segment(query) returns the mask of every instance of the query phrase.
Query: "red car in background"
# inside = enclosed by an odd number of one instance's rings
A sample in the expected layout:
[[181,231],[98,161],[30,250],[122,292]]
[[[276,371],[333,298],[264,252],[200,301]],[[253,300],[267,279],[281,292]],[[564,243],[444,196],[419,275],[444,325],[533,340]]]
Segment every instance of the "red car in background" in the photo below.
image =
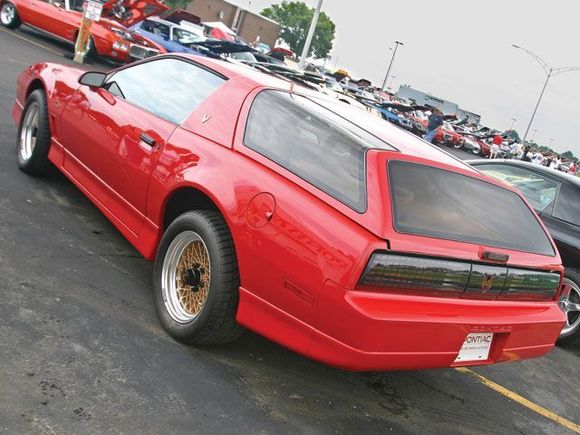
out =
[[452,146],[456,148],[461,148],[463,145],[465,140],[463,136],[456,131],[450,123],[445,121],[441,127],[437,130],[434,139],[436,143]]
[[557,250],[541,221],[519,193],[392,125],[317,92],[240,65],[188,55],[165,55],[137,62],[105,74],[47,63],[35,64],[19,74],[13,114],[18,130],[17,158],[20,169],[32,175],[47,171],[50,161],[78,186],[145,257],[154,261],[154,299],[161,323],[178,340],[198,345],[219,344],[237,339],[242,325],[310,358],[351,370],[390,370],[489,364],[544,355],[552,349],[565,320],[557,303],[563,271]]
[[[169,8],[154,0],[113,0],[104,3],[101,20],[93,23],[90,30],[89,54],[101,56],[120,62],[125,62],[137,59],[141,59],[166,52],[164,48],[152,41],[128,30],[128,27],[152,15],[158,14]],[[65,41],[75,43],[82,18],[84,0],[0,0],[0,22],[6,27],[14,29],[22,24],[26,24]]]

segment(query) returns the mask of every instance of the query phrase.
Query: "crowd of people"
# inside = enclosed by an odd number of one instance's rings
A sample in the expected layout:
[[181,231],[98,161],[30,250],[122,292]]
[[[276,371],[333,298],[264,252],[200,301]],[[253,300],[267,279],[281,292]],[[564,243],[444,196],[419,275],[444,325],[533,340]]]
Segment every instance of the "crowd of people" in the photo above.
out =
[[[489,159],[516,159],[529,162],[565,172],[576,175],[577,171],[576,164],[572,161],[563,163],[561,157],[557,154],[549,154],[545,155],[538,150],[533,151],[529,145],[525,146],[509,137],[507,138],[498,133],[491,138],[491,142]],[[428,122],[424,139],[430,142],[433,142],[436,132],[443,124],[443,115],[441,111],[435,108],[429,115]]]
[[558,154],[549,154],[545,155],[539,150],[533,151],[529,145],[524,146],[523,144],[513,141],[506,141],[499,133],[493,137],[490,152],[490,159],[503,158],[512,159],[516,159],[547,167],[569,173],[575,175],[577,171],[574,161],[564,164],[561,158]]

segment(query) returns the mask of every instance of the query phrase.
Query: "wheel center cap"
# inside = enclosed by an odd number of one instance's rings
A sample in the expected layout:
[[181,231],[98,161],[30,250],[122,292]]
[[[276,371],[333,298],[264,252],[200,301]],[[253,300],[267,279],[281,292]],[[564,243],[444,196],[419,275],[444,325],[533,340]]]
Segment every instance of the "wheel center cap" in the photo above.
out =
[[183,271],[182,276],[182,282],[186,285],[193,288],[196,291],[201,282],[201,273],[199,269],[195,268],[190,268],[192,269],[187,269]]

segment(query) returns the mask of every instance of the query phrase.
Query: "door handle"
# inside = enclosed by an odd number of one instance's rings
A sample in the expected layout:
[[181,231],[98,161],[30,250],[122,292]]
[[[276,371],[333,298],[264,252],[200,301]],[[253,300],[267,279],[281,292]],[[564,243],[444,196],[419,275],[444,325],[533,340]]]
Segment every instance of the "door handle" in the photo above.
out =
[[140,140],[144,141],[143,142],[151,147],[154,147],[156,144],[155,140],[150,136],[143,132],[139,135]]

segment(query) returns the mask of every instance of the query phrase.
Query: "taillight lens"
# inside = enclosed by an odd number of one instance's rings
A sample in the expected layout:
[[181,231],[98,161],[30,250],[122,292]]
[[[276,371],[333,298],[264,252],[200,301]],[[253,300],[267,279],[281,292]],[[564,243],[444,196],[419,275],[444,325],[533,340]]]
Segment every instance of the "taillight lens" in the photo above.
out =
[[549,300],[554,298],[557,294],[561,278],[559,274],[541,272],[519,269],[509,269],[504,289],[499,299],[514,300]]
[[422,292],[427,291],[442,291],[448,294],[459,294],[463,292],[469,279],[470,269],[471,264],[425,258],[375,253],[372,256],[360,281],[361,285],[375,286]]
[[525,300],[553,300],[557,295],[561,277],[560,273],[544,272],[467,262],[385,253],[380,252],[372,255],[359,282],[360,287],[377,287],[403,293],[417,293],[438,296],[453,296],[478,299]]

